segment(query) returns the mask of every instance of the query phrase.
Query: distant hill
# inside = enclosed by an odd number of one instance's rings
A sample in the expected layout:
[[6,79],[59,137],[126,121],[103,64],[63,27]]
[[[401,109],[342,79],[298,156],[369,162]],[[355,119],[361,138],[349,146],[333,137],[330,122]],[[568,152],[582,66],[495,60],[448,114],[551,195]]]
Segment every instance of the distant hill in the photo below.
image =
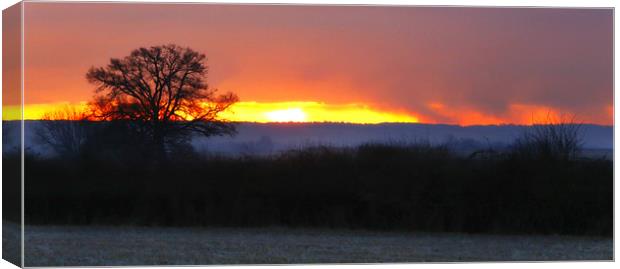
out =
[[[401,143],[428,142],[433,144],[447,143],[457,150],[466,151],[490,147],[497,148],[506,147],[528,127],[515,125],[487,126],[463,126],[436,124],[419,124],[397,123],[373,124],[319,123],[238,123],[238,134],[233,137],[213,137],[209,138],[197,137],[191,142],[197,151],[206,153],[231,155],[244,154],[267,154],[274,153],[284,150],[317,145],[344,146],[353,146],[368,142],[391,143]],[[587,124],[582,126],[582,130],[584,141],[584,149],[609,152],[613,149],[613,127]],[[40,121],[25,121],[25,136],[26,146],[30,151],[45,155],[50,151],[35,140],[35,130],[40,125]],[[15,121],[2,122],[7,128],[3,127],[3,134],[7,136],[9,145],[16,144],[18,136],[19,122]]]
[[[528,127],[513,125],[489,126],[465,126],[434,124],[420,124],[398,123],[372,124],[317,123],[242,123],[238,127],[238,135],[233,137],[195,138],[193,143],[198,150],[211,152],[258,154],[278,151],[293,148],[316,145],[347,146],[353,146],[368,142],[398,143],[427,142],[435,144],[442,143],[448,143],[460,150],[469,150],[492,147],[506,147]],[[595,150],[613,150],[613,126],[588,125],[582,125],[582,131],[584,138],[584,148]]]

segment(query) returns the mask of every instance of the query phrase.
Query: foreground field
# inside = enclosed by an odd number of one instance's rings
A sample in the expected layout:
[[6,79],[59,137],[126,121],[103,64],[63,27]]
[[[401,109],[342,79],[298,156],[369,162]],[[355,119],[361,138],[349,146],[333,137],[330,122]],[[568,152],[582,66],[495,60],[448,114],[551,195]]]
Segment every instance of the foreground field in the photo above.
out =
[[[113,227],[43,226],[26,226],[25,266],[96,265],[219,264],[338,263],[417,262],[476,261],[536,261],[559,260],[609,260],[613,258],[613,242],[611,238],[556,236],[521,236],[475,235],[447,233],[409,233],[308,229],[270,228],[248,228],[240,229],[218,228],[159,228]],[[10,230],[17,231],[17,226],[13,226]],[[4,233],[9,232],[5,226]]]

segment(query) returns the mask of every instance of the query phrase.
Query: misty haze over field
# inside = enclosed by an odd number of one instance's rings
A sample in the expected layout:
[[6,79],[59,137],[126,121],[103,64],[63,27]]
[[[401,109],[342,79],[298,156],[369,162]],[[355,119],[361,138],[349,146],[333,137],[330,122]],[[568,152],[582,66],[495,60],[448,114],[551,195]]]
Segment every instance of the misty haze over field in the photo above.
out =
[[[367,142],[401,144],[421,142],[428,142],[432,144],[449,144],[456,152],[467,153],[482,149],[501,149],[507,147],[528,127],[515,125],[489,126],[463,126],[434,124],[418,124],[396,123],[374,124],[313,123],[238,123],[237,128],[238,133],[234,136],[208,137],[195,137],[191,143],[199,153],[233,156],[244,155],[264,155],[273,154],[286,150],[322,145],[340,147],[353,147]],[[613,146],[613,127],[587,124],[581,126],[581,132],[583,136],[583,148],[586,153],[611,158]],[[36,129],[40,127],[40,121],[25,121],[25,133],[26,147],[32,153],[44,156],[51,154],[51,150],[36,140]],[[19,121],[5,121],[6,126],[3,134],[8,135],[12,145],[16,144],[19,127]],[[13,148],[10,144],[6,149]]]

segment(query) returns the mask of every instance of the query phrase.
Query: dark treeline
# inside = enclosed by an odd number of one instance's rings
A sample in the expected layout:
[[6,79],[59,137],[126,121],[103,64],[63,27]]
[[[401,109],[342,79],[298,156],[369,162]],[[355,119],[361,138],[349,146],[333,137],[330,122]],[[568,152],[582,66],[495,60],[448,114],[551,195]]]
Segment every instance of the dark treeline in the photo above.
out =
[[[208,157],[192,153],[191,149],[171,154],[166,162],[151,162],[142,156],[93,154],[74,158],[25,156],[25,222],[31,224],[210,226],[279,226],[487,233],[519,233],[611,235],[613,230],[613,166],[611,160],[583,159],[537,151],[540,147],[520,141],[512,151],[499,153],[491,151],[479,152],[468,157],[452,154],[448,147],[425,144],[399,145],[368,144],[353,148],[316,147],[292,151],[269,157]],[[5,165],[19,156],[5,155]]]

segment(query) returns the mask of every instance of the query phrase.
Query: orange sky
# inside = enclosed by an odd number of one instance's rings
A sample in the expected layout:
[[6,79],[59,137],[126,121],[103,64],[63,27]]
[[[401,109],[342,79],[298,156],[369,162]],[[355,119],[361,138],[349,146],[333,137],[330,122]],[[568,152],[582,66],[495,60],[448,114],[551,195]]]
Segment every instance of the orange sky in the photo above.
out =
[[86,83],[85,74],[89,67],[105,65],[111,57],[123,57],[136,47],[172,43],[190,47],[207,55],[210,69],[208,81],[212,87],[237,93],[242,101],[226,117],[232,120],[266,121],[340,121],[373,123],[382,122],[422,122],[470,125],[475,124],[531,123],[531,119],[548,113],[575,114],[581,122],[613,124],[612,29],[612,10],[472,8],[269,6],[188,4],[176,5],[147,4],[57,3],[25,3],[25,117],[37,118],[44,111],[60,105],[76,105],[89,101],[93,94],[93,86]]

